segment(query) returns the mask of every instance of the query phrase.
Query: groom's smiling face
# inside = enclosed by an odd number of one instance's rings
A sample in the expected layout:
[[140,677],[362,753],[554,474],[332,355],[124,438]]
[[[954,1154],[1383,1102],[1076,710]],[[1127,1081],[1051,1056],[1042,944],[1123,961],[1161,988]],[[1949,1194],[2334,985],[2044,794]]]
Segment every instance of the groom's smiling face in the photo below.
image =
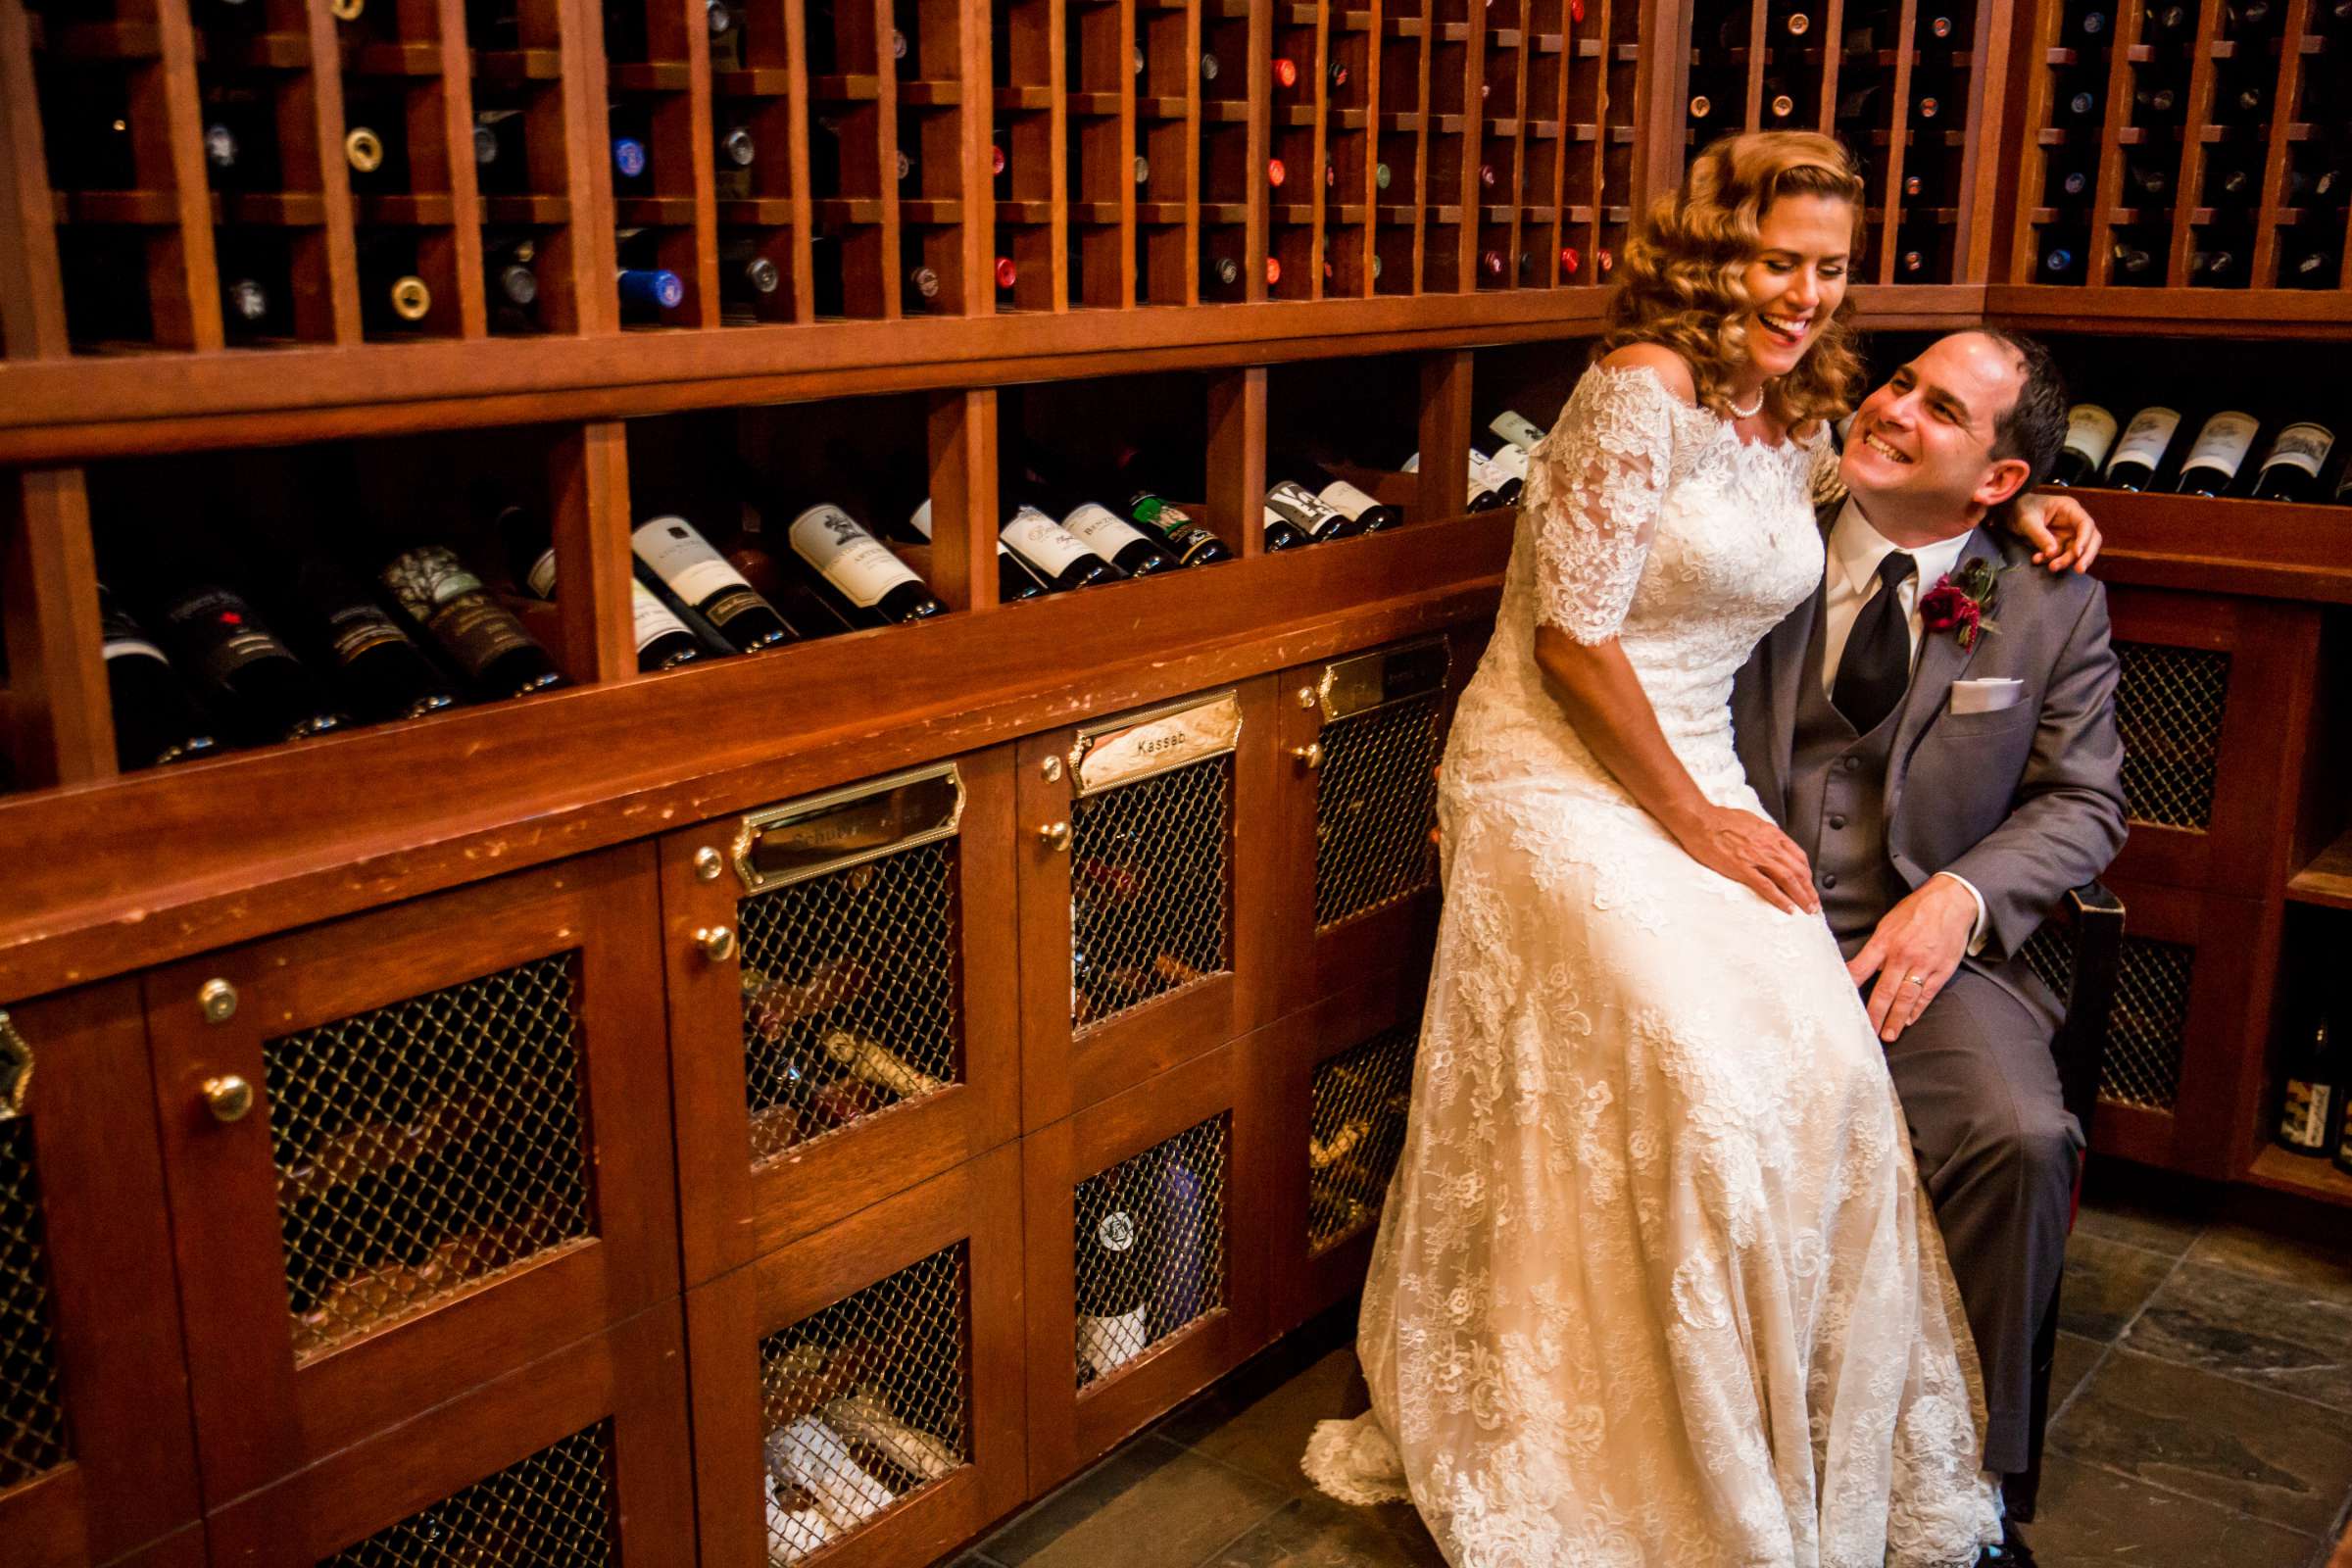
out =
[[1881,507],[1898,508],[1914,521],[1949,518],[1955,530],[2017,492],[2031,471],[2022,459],[1993,457],[1998,420],[2011,410],[2024,384],[2024,366],[2010,346],[1977,333],[1961,332],[1937,339],[1862,402],[1851,425],[1840,470],[1847,487],[1877,513]]

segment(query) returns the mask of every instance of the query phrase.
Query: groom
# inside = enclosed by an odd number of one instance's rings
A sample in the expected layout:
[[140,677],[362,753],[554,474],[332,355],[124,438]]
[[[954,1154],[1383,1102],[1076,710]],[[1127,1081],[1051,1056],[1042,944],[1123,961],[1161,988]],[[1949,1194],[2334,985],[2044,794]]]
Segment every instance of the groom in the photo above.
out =
[[1937,339],[1863,402],[1851,424],[1839,472],[1847,495],[1822,508],[1828,560],[1823,586],[1759,645],[1735,686],[1735,729],[1741,761],[1766,808],[1809,858],[1819,898],[1882,1039],[1984,1368],[1990,1418],[1983,1465],[1998,1475],[2027,1468],[2031,1350],[2062,1263],[2082,1131],[2064,1108],[2050,1049],[2060,1007],[2015,955],[2066,893],[2105,869],[2126,832],[2113,701],[2117,674],[2102,585],[2032,564],[2026,544],[1985,519],[2048,473],[2064,437],[2065,390],[2044,347],[1989,327]]

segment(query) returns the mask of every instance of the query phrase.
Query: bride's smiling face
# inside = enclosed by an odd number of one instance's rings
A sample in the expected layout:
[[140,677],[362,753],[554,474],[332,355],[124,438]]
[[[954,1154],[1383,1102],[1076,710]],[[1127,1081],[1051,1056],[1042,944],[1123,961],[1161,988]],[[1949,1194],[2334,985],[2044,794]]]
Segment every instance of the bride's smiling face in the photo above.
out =
[[1800,193],[1776,200],[1760,217],[1758,252],[1740,275],[1752,308],[1743,319],[1750,360],[1767,378],[1791,372],[1824,330],[1845,295],[1855,214],[1850,204],[1836,197]]

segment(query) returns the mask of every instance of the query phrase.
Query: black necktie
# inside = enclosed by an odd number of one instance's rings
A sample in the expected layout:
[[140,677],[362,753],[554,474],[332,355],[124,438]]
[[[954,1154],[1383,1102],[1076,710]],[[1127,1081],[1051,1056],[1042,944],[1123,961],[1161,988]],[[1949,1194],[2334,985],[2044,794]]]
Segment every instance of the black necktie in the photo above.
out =
[[1879,590],[1861,609],[1853,624],[1833,685],[1832,702],[1861,735],[1869,735],[1900,702],[1909,680],[1912,652],[1907,617],[1900,601],[1899,587],[1916,573],[1916,561],[1911,555],[1898,551],[1887,554],[1878,569]]

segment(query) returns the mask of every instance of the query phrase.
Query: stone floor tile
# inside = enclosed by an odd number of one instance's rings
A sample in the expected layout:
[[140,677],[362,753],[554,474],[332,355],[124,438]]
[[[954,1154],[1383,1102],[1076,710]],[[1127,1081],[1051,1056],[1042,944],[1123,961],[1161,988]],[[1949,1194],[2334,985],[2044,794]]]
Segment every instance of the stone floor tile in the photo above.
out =
[[2352,1304],[2352,1243],[2326,1241],[2315,1235],[2285,1236],[2242,1224],[2217,1224],[2198,1238],[2185,1254],[2190,1261],[2228,1269],[2288,1286],[2339,1302]]
[[2060,1329],[2103,1343],[2114,1341],[2176,1265],[2174,1258],[2089,1234],[2079,1228],[2068,1242],[2060,1298]]
[[2022,1533],[2043,1568],[2308,1568],[2317,1539],[2202,1501],[2174,1494],[2088,1464],[2054,1454],[2046,1456],[2038,1519]]
[[1126,1446],[977,1545],[982,1554],[1008,1568],[1194,1568],[1207,1555],[1260,1522],[1288,1499],[1287,1492],[1150,1434]]
[[[2110,1351],[2085,1386],[2048,1430],[2048,1447],[2081,1460],[2316,1537],[2330,1527],[2352,1483],[2352,1426],[2339,1413],[2288,1396],[2119,1348]],[[2059,1513],[2044,1499],[2044,1517]]]
[[2057,1335],[2048,1408],[2054,1412],[2061,1411],[2066,1401],[2079,1388],[2108,1348],[2104,1343],[2062,1331]]
[[2183,1263],[2150,1299],[2120,1344],[2129,1348],[2352,1411],[2352,1299],[2334,1300],[2310,1289],[2191,1261]]
[[2181,1255],[2207,1226],[2205,1216],[2175,1201],[2154,1201],[2136,1191],[2096,1194],[2086,1191],[2076,1221],[2077,1231],[2172,1256]]
[[1348,1506],[1316,1494],[1298,1497],[1209,1559],[1201,1568],[1445,1568],[1445,1560],[1410,1504],[1397,1503],[1369,1507]]
[[1351,1417],[1369,1408],[1369,1397],[1352,1348],[1336,1348],[1281,1385],[1250,1396],[1190,1407],[1158,1429],[1161,1435],[1292,1492],[1303,1493],[1311,1489],[1298,1464],[1317,1422]]

